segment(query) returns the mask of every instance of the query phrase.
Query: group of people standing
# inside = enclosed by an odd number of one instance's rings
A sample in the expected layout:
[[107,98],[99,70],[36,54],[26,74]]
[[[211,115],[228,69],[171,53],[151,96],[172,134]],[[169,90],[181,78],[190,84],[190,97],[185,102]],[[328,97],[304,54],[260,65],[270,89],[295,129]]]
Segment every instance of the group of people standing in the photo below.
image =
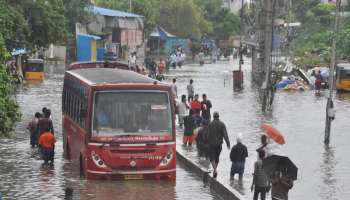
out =
[[[194,82],[192,78],[187,86],[187,98],[185,94],[181,96],[181,102],[177,103],[176,108],[178,116],[179,124],[180,128],[184,128],[183,143],[184,146],[192,146],[195,139],[200,154],[202,154],[209,158],[214,170],[212,175],[217,178],[217,168],[219,161],[220,154],[222,150],[222,146],[223,140],[225,140],[227,147],[230,148],[230,143],[227,132],[225,124],[219,119],[219,113],[214,111],[213,116],[213,120],[211,120],[212,116],[211,117],[212,102],[208,99],[206,94],[202,94],[202,101],[199,100],[199,95],[195,93],[194,88]],[[176,80],[173,80],[172,88],[176,88],[175,86]],[[177,97],[177,91],[173,90]]]
[[[212,104],[205,93],[202,96],[202,101],[199,100],[199,95],[195,93],[194,86],[194,81],[191,79],[186,87],[187,91],[187,96],[182,94],[180,102],[176,104],[176,112],[178,115],[178,123],[180,128],[183,128],[183,146],[192,146],[195,139],[199,155],[209,159],[213,168],[213,177],[216,178],[218,173],[217,170],[218,165],[223,142],[225,141],[228,149],[231,149],[229,157],[232,163],[230,174],[230,179],[234,180],[235,175],[238,174],[239,180],[242,181],[245,168],[245,163],[248,156],[248,150],[242,141],[242,135],[240,132],[237,137],[237,143],[231,148],[230,142],[225,124],[220,120],[218,111],[213,113],[213,120],[211,114]],[[254,200],[258,200],[258,196],[262,200],[266,200],[266,195],[271,189],[271,194],[272,200],[288,200],[288,192],[293,186],[293,181],[283,170],[274,172],[274,174],[268,176],[263,168],[263,159],[271,155],[268,145],[268,137],[265,135],[261,135],[261,145],[256,150],[258,157],[257,161],[254,164],[253,180],[251,188],[252,192],[254,189]],[[177,97],[176,79],[173,79],[172,88],[175,95]]]
[[185,55],[184,49],[183,49],[180,47],[178,48],[171,54],[169,58],[169,62],[170,66],[174,68],[174,70],[177,66],[181,68],[186,58],[186,53]]
[[29,130],[30,134],[30,144],[32,148],[38,147],[39,148],[39,152],[41,156],[45,163],[46,164],[50,163],[49,162],[53,163],[54,161],[54,149],[56,140],[54,136],[54,130],[52,121],[51,116],[51,110],[45,107],[42,109],[42,113],[38,112],[35,113],[34,116],[30,122],[28,123],[27,128]]

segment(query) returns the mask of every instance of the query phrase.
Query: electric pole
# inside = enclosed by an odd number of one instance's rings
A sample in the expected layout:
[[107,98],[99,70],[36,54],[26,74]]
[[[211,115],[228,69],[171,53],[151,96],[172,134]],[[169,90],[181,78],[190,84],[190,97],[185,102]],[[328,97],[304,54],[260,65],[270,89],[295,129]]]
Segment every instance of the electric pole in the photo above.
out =
[[244,10],[244,0],[241,0],[240,21],[241,20],[240,32],[239,39],[240,44],[238,52],[239,54],[239,70],[237,71],[233,71],[234,79],[234,90],[238,90],[239,91],[243,89],[243,79],[242,64],[244,63],[243,56],[243,49],[242,40],[242,36],[244,32],[244,28],[243,30],[244,24],[243,18]]
[[329,144],[330,138],[331,123],[334,119],[335,115],[334,108],[333,100],[334,80],[334,72],[336,61],[336,42],[339,23],[339,15],[341,3],[341,0],[336,0],[336,7],[335,20],[334,29],[332,35],[332,46],[331,61],[330,65],[329,86],[329,96],[327,100],[326,113],[326,118],[325,137],[324,142],[327,146]]
[[264,61],[263,63],[265,75],[265,80],[264,80],[262,88],[263,92],[262,111],[264,111],[265,112],[268,107],[272,104],[273,96],[272,92],[273,92],[270,78],[271,74],[272,65],[271,60],[272,48],[272,44],[273,30],[274,22],[273,15],[274,5],[273,1],[277,1],[275,0],[262,0],[265,2],[264,5],[265,18],[264,23]]

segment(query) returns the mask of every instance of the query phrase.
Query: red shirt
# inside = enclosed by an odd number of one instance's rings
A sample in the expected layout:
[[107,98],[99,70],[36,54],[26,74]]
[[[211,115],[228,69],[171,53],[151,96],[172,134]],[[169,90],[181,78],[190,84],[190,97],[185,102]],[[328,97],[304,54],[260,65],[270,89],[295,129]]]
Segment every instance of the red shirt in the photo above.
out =
[[56,140],[54,136],[51,132],[45,132],[40,136],[39,141],[39,145],[43,148],[54,148],[54,143],[55,145]]
[[201,109],[201,103],[197,100],[195,100],[191,102],[191,108],[194,109]]
[[195,114],[199,114],[201,109],[201,103],[197,100],[195,100],[191,102],[191,109],[194,110]]

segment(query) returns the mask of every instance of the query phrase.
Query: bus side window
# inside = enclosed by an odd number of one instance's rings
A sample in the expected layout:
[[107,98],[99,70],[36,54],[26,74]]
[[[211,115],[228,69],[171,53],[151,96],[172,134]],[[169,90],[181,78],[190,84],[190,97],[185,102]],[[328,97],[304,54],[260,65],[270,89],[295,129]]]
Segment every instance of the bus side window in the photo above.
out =
[[73,97],[71,91],[69,94],[69,99],[68,97],[69,103],[69,107],[68,114],[71,119],[72,117],[73,103]]
[[79,120],[79,123],[81,127],[85,128],[85,120],[86,110],[84,108],[84,101],[81,101],[80,104]]
[[65,107],[64,112],[67,116],[68,113],[69,103],[69,93],[67,89],[65,92]]
[[74,118],[75,122],[78,122],[78,99],[76,93],[74,96],[75,101],[74,102]]
[[81,125],[80,121],[81,123],[81,114],[80,116],[81,110],[81,104],[80,106],[81,102],[81,101],[79,97],[78,96],[77,109],[77,122],[79,125],[80,127]]
[[69,99],[70,95],[69,91],[67,88],[66,95],[66,103],[65,110],[65,114],[69,116],[69,106],[70,106],[69,102],[70,98]]

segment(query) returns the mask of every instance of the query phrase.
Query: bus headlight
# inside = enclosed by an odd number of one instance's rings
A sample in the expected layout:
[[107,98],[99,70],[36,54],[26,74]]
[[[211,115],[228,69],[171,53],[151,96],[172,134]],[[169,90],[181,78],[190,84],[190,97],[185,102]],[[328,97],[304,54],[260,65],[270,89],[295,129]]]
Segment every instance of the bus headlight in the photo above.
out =
[[161,161],[159,165],[160,167],[164,167],[168,165],[172,160],[174,156],[173,154],[174,154],[173,150],[171,149],[170,149],[167,154]]
[[95,165],[101,168],[105,168],[107,167],[104,162],[98,154],[96,154],[93,150],[91,153],[92,159]]

